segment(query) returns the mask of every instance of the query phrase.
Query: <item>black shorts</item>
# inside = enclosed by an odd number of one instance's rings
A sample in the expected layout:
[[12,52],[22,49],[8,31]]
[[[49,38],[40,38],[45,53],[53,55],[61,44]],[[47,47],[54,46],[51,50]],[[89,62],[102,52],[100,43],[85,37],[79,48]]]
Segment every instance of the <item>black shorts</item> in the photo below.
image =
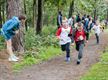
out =
[[66,44],[62,45],[61,46],[61,50],[64,51],[66,50]]
[[81,44],[84,44],[84,40],[75,42],[76,44],[76,50],[79,51],[79,48]]

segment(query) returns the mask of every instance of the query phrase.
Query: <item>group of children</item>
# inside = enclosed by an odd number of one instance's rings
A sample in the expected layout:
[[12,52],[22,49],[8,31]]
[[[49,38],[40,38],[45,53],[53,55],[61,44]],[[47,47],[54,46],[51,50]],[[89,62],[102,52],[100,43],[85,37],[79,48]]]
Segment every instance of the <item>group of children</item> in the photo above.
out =
[[60,26],[59,27],[56,33],[57,38],[60,40],[60,43],[62,51],[66,51],[66,61],[69,62],[70,60],[70,47],[71,43],[73,46],[74,42],[76,46],[76,50],[78,51],[78,55],[77,64],[80,64],[82,58],[84,46],[85,46],[85,43],[87,43],[89,39],[89,34],[92,28],[94,30],[96,38],[96,43],[99,44],[99,35],[101,31],[100,29],[100,25],[99,25],[98,21],[94,21],[93,23],[92,18],[93,17],[87,16],[88,17],[84,16],[83,17],[82,19],[77,19],[75,23],[75,18],[72,16],[71,18],[62,20],[62,25]]

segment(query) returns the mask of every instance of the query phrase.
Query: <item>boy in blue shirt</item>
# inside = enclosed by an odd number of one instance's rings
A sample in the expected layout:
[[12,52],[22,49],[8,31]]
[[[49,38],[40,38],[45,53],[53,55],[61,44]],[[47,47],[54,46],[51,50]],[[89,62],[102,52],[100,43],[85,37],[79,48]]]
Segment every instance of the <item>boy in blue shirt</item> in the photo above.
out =
[[5,39],[7,46],[7,51],[9,55],[9,59],[7,60],[12,61],[18,61],[19,58],[15,56],[12,50],[12,37],[16,34],[17,34],[20,27],[20,24],[24,24],[26,19],[26,17],[22,15],[18,16],[19,17],[14,16],[9,20],[4,23],[1,29],[1,35],[3,35]]

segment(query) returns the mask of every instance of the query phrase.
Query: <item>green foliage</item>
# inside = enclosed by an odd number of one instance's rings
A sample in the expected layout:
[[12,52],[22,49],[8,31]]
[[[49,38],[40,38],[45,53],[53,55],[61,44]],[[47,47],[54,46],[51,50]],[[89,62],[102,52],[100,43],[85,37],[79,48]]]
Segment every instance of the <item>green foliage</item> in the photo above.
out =
[[44,13],[43,24],[46,25],[51,25],[51,24],[55,25],[56,24],[57,14],[57,8],[49,2],[45,2],[44,5],[44,10],[45,8]]
[[0,50],[3,49],[4,49],[5,45],[4,46],[5,41],[3,36],[0,36]]
[[82,80],[108,80],[108,74],[107,76],[108,72],[108,52],[104,53],[101,57],[101,61],[93,66],[87,74],[80,79]]
[[44,26],[42,29],[42,34],[46,36],[49,35],[53,34],[54,35],[55,35],[57,28],[57,26],[50,25],[48,26]]
[[15,63],[13,66],[14,71],[18,71],[17,72],[22,68],[25,68],[23,67],[30,65],[28,66],[38,63],[38,59],[31,57],[26,57],[28,58],[24,58],[24,60],[19,63]]
[[39,52],[41,53],[38,55],[39,59],[40,57],[42,61],[44,61],[50,59],[55,56],[60,55],[61,51],[59,48],[49,47],[45,47],[47,48],[43,48],[45,49]]
[[108,64],[108,52],[104,53],[101,57],[102,58],[101,61],[102,64]]
[[27,31],[25,37],[25,48],[28,50],[32,50],[36,48],[37,48],[37,51],[39,47],[40,48],[42,46],[53,46],[58,47],[58,41],[55,36],[55,33],[56,29],[52,27],[48,26],[50,27],[44,27],[42,31],[42,34],[40,35],[35,35],[35,32],[32,28]]
[[81,80],[108,80],[108,74],[107,76],[108,72],[108,65],[103,64],[105,65],[103,65],[98,63],[99,64],[94,65],[91,69],[89,73],[84,76]]

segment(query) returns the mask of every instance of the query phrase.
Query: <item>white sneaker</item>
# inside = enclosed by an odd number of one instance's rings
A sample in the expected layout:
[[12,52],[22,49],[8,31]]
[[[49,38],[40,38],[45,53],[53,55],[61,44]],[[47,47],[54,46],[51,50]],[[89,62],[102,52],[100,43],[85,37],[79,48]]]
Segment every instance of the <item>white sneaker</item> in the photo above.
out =
[[66,62],[70,62],[70,57],[66,57]]
[[18,56],[13,55],[14,58],[18,60],[19,58],[20,57],[16,57]]
[[11,56],[7,59],[10,61],[12,61],[17,62],[18,60]]

